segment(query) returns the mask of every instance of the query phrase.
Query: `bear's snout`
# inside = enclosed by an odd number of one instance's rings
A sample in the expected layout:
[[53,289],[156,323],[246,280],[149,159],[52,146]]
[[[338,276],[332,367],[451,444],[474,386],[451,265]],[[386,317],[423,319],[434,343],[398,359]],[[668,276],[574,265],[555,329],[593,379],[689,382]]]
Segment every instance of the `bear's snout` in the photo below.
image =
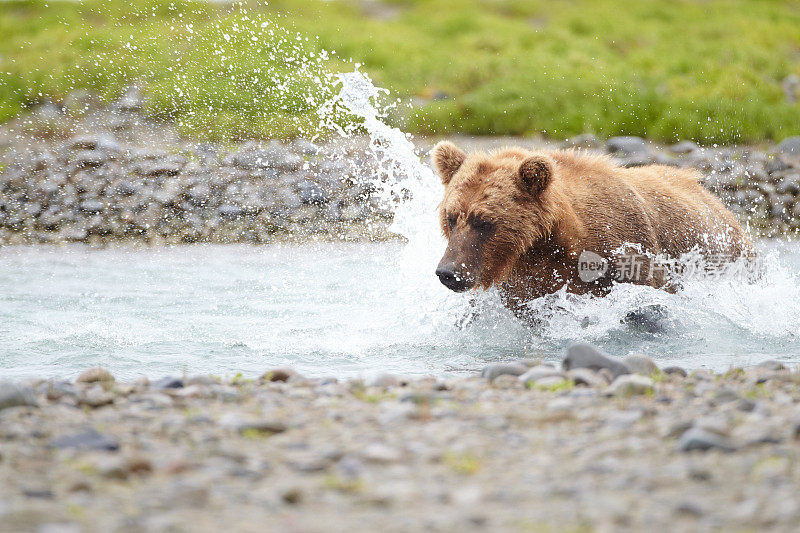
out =
[[442,265],[441,263],[436,269],[436,273],[441,283],[454,292],[462,292],[472,288],[474,282],[469,275],[465,275],[452,263]]

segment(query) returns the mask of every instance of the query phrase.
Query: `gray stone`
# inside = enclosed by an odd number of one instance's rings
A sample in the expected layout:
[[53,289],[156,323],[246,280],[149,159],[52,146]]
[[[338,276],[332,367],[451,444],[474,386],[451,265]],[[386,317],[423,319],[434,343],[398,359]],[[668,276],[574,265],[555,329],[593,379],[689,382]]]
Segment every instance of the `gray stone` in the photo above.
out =
[[737,404],[737,410],[745,412],[752,412],[756,407],[756,403],[752,400],[745,398],[741,398]]
[[242,207],[235,205],[227,204],[223,204],[217,208],[217,212],[221,218],[228,219],[235,219],[240,217],[244,215],[245,211]]
[[380,442],[376,442],[365,445],[360,455],[367,461],[375,463],[387,464],[397,462],[402,458],[402,454],[398,449]]
[[206,375],[199,375],[190,377],[186,382],[186,385],[197,385],[201,386],[216,385],[220,383],[210,376]]
[[790,428],[790,438],[794,439],[795,440],[800,440],[800,420],[796,420],[798,421],[793,422]]
[[666,329],[666,322],[669,315],[666,307],[660,304],[651,304],[638,307],[626,313],[621,322],[638,330],[653,334],[664,333]]
[[765,171],[770,174],[772,174],[783,171],[787,170],[791,167],[784,158],[779,155],[774,155],[766,161],[765,166]]
[[80,392],[78,388],[68,381],[59,380],[48,383],[44,391],[48,400],[55,401],[65,398],[77,398]]
[[592,150],[597,149],[601,146],[601,142],[594,134],[586,133],[571,138],[565,142],[564,147],[569,148],[589,149]]
[[32,387],[7,381],[0,381],[0,410],[12,407],[21,406],[30,406],[34,407],[38,405],[35,391]]
[[588,368],[576,368],[567,372],[567,377],[572,380],[575,385],[582,385],[595,388],[599,387],[603,387],[609,384],[609,382],[606,377],[595,371]]
[[100,386],[96,385],[88,390],[79,398],[79,402],[81,405],[85,405],[92,408],[96,408],[111,404],[115,401],[115,396],[111,393],[107,392]]
[[800,136],[794,136],[785,139],[778,144],[776,148],[778,153],[794,157],[800,157]]
[[136,169],[138,174],[148,177],[171,176],[178,176],[185,165],[185,160],[179,156],[167,158],[158,158],[141,162]]
[[652,392],[654,383],[651,378],[637,374],[630,374],[617,377],[605,391],[605,394],[622,397],[644,394]]
[[574,343],[567,348],[567,353],[562,363],[562,367],[566,371],[576,368],[588,368],[592,370],[598,371],[605,368],[609,370],[615,378],[622,375],[631,373],[631,369],[624,363],[607,355],[602,353],[589,344],[583,343]]
[[737,448],[729,438],[703,428],[693,427],[683,433],[678,442],[677,447],[678,451],[687,452],[695,450],[699,450],[704,451],[713,449],[717,449],[726,452],[734,452]]
[[202,184],[198,184],[189,189],[186,194],[186,199],[192,204],[196,206],[205,206],[211,198],[211,191],[208,185]]
[[788,194],[794,196],[798,195],[800,192],[800,175],[789,175],[784,178],[780,181],[776,187],[776,193],[783,195],[784,194]]
[[183,380],[179,378],[171,376],[166,376],[151,383],[151,387],[158,389],[168,389],[183,388],[184,386]]
[[722,387],[714,393],[714,398],[716,402],[721,403],[726,403],[740,399],[738,393],[734,390],[728,387]]
[[673,375],[677,375],[683,377],[687,377],[688,374],[685,369],[677,366],[667,366],[661,370],[666,374]]
[[635,353],[633,354],[629,354],[622,358],[622,362],[628,366],[633,373],[639,374],[645,376],[649,376],[659,370],[658,367],[648,355]]
[[766,369],[767,370],[776,371],[785,370],[787,367],[781,362],[773,359],[769,359],[761,362],[756,365],[756,368]]
[[533,380],[528,380],[526,383],[527,386],[534,385],[541,388],[553,388],[560,387],[568,383],[568,380],[562,375],[552,375],[550,376],[546,376]]
[[265,168],[274,168],[288,171],[297,170],[303,164],[303,159],[290,151],[279,142],[273,141],[263,148],[256,148],[246,149],[228,156],[225,160],[226,164],[250,170],[255,170]]
[[258,421],[251,421],[238,424],[237,431],[242,434],[257,433],[265,435],[270,435],[284,432],[289,428],[282,422],[271,420],[260,420]]
[[675,154],[687,154],[692,153],[700,149],[698,145],[692,141],[686,140],[678,142],[670,147],[670,151]]
[[100,433],[93,429],[88,429],[80,432],[66,435],[54,439],[50,441],[50,447],[58,449],[97,450],[114,451],[119,450],[119,443],[114,439]]
[[527,385],[529,383],[538,381],[545,378],[557,377],[563,379],[565,375],[560,370],[548,365],[539,365],[533,367],[526,371],[518,377],[519,381]]
[[654,156],[651,154],[646,152],[642,152],[623,157],[620,158],[618,162],[622,166],[626,168],[630,168],[649,165],[656,162]]
[[303,139],[297,139],[292,143],[292,147],[295,152],[305,156],[312,156],[317,155],[320,151],[319,147],[313,143],[307,140]]
[[118,182],[115,188],[115,194],[122,196],[131,196],[137,193],[141,189],[138,185],[130,181],[126,180],[122,180]]
[[383,373],[376,376],[371,380],[369,382],[369,386],[386,388],[399,386],[401,382],[395,375]]
[[103,153],[93,150],[83,150],[74,154],[71,160],[78,168],[95,168],[103,165],[107,158]]
[[619,136],[610,138],[606,143],[606,150],[610,153],[622,155],[629,155],[647,153],[649,150],[647,143],[642,138],[633,136]]
[[303,204],[314,204],[312,205],[322,204],[328,202],[330,198],[328,194],[318,185],[312,181],[306,180],[297,185],[299,198]]
[[528,371],[528,367],[520,363],[494,363],[484,367],[481,373],[481,376],[491,381],[502,375],[520,376]]
[[108,135],[98,134],[91,134],[87,135],[80,135],[72,137],[67,143],[67,147],[72,150],[102,150],[110,152],[115,152],[121,150],[119,143],[112,137]]
[[705,512],[696,502],[690,501],[684,501],[675,506],[675,512],[678,514],[696,517],[704,516]]
[[93,214],[102,213],[105,207],[104,203],[99,200],[84,200],[80,205],[81,211],[88,214]]

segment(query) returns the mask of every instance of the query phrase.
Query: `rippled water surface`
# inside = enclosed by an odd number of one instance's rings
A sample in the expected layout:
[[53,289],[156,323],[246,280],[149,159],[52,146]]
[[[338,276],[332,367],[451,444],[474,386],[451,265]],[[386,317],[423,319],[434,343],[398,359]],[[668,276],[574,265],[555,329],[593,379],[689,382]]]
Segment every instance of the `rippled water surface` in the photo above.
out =
[[[535,356],[558,359],[569,340],[584,339],[595,343],[617,355],[644,350],[662,363],[721,369],[774,357],[793,362],[800,360],[798,289],[794,274],[800,265],[800,246],[764,244],[771,265],[763,280],[751,286],[735,280],[696,282],[677,295],[622,284],[607,298],[576,298],[563,295],[541,305],[542,327],[534,331],[517,321],[497,303],[496,294],[454,295],[436,283],[432,265],[409,268],[402,243],[373,244],[312,244],[300,246],[199,246],[157,249],[92,249],[85,247],[9,247],[0,249],[0,377],[49,376],[71,377],[88,366],[104,366],[121,376],[206,373],[255,375],[277,365],[290,365],[309,375],[369,375],[380,371],[441,374],[479,368],[488,361]],[[659,302],[669,310],[662,334],[639,332],[619,322],[637,304]]]

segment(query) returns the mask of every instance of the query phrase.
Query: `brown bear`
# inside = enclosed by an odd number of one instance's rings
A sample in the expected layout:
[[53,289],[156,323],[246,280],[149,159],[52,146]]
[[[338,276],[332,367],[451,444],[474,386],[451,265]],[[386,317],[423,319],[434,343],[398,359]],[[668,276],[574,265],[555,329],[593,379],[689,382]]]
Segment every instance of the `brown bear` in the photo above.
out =
[[450,142],[441,142],[433,149],[433,163],[446,189],[439,208],[441,228],[449,244],[435,273],[446,287],[458,292],[478,287],[497,286],[506,305],[519,315],[524,313],[526,301],[558,291],[565,286],[568,292],[603,295],[616,280],[674,289],[670,282],[673,277],[660,261],[696,251],[712,261],[729,261],[752,253],[752,243],[731,212],[698,182],[697,171],[660,165],[623,168],[604,155],[568,150],[537,151],[509,148],[490,153],[474,153],[469,156]]

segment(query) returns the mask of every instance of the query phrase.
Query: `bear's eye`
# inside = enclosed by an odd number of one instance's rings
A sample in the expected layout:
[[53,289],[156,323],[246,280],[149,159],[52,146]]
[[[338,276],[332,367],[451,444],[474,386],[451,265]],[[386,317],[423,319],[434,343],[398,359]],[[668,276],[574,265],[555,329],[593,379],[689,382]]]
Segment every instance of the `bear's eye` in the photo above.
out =
[[473,228],[479,231],[486,232],[493,230],[496,225],[491,221],[483,219],[474,219],[471,224]]
[[448,228],[451,230],[454,228],[457,222],[458,216],[456,215],[449,215],[447,219]]

